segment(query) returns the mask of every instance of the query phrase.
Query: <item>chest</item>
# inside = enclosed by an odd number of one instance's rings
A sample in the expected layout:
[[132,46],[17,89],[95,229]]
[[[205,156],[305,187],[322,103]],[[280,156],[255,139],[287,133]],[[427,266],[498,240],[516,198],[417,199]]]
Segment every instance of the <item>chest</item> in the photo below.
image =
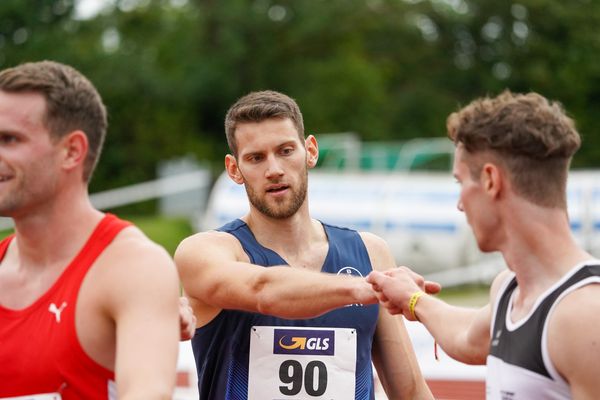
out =
[[292,267],[312,270],[317,271],[321,270],[326,260],[328,252],[328,243],[313,246],[309,251],[303,251],[291,253],[282,251],[277,252],[286,263]]
[[76,337],[74,332],[73,317],[75,306],[70,300],[57,293],[43,296],[24,309],[15,310],[2,307],[0,309],[0,365],[0,381],[30,388],[34,392],[58,391],[64,379],[60,371],[61,363],[70,358],[73,352],[73,341]]
[[17,269],[14,264],[6,261],[0,265],[0,306],[16,310],[25,308],[33,304],[36,300],[49,291],[58,279],[64,268],[58,267],[50,267],[37,270],[34,272],[24,272]]

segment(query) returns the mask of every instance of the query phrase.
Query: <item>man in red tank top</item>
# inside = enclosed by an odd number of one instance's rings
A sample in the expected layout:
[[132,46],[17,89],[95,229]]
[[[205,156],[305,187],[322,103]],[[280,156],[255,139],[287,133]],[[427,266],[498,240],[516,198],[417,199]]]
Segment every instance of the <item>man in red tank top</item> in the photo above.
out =
[[88,197],[88,183],[101,150],[107,125],[105,108],[99,95],[91,83],[73,68],[58,63],[45,61],[24,64],[0,72],[0,215],[14,219],[15,234],[0,243],[0,399],[24,396],[29,399],[170,399],[174,387],[179,334],[177,273],[167,252],[152,242],[136,227],[109,214],[104,214],[93,207]]

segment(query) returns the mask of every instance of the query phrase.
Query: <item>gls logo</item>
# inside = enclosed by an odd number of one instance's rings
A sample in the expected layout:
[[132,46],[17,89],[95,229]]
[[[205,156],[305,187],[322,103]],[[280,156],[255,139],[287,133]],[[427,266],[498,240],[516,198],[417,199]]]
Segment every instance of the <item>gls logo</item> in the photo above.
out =
[[315,330],[293,329],[274,329],[274,354],[287,354],[334,355],[334,344],[335,336],[333,330]]
[[329,338],[323,338],[321,344],[321,338],[292,337],[291,340],[292,344],[288,345],[284,345],[284,340],[288,337],[284,336],[279,340],[279,344],[283,349],[290,350],[296,349],[298,348],[303,350],[306,348],[310,350],[327,350],[329,347]]

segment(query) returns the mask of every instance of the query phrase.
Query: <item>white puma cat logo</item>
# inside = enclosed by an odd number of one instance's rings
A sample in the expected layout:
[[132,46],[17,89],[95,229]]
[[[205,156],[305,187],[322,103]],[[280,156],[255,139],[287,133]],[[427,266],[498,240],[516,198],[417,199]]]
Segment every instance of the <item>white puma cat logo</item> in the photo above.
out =
[[60,307],[57,307],[55,303],[51,303],[49,307],[48,311],[54,314],[55,314],[56,322],[60,324],[61,318],[61,314],[64,309],[67,305],[67,303],[63,302]]

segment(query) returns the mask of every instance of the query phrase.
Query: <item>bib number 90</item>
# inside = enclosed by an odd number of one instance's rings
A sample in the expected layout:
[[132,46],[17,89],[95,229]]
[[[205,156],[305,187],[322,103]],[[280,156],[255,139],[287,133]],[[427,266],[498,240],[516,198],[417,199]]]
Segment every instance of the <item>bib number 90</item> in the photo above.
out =
[[312,361],[308,362],[304,370],[301,363],[296,360],[286,360],[280,365],[279,372],[280,381],[285,385],[279,386],[279,390],[283,395],[294,396],[301,392],[303,387],[307,394],[315,397],[323,395],[327,388],[328,378],[326,365],[321,361]]

